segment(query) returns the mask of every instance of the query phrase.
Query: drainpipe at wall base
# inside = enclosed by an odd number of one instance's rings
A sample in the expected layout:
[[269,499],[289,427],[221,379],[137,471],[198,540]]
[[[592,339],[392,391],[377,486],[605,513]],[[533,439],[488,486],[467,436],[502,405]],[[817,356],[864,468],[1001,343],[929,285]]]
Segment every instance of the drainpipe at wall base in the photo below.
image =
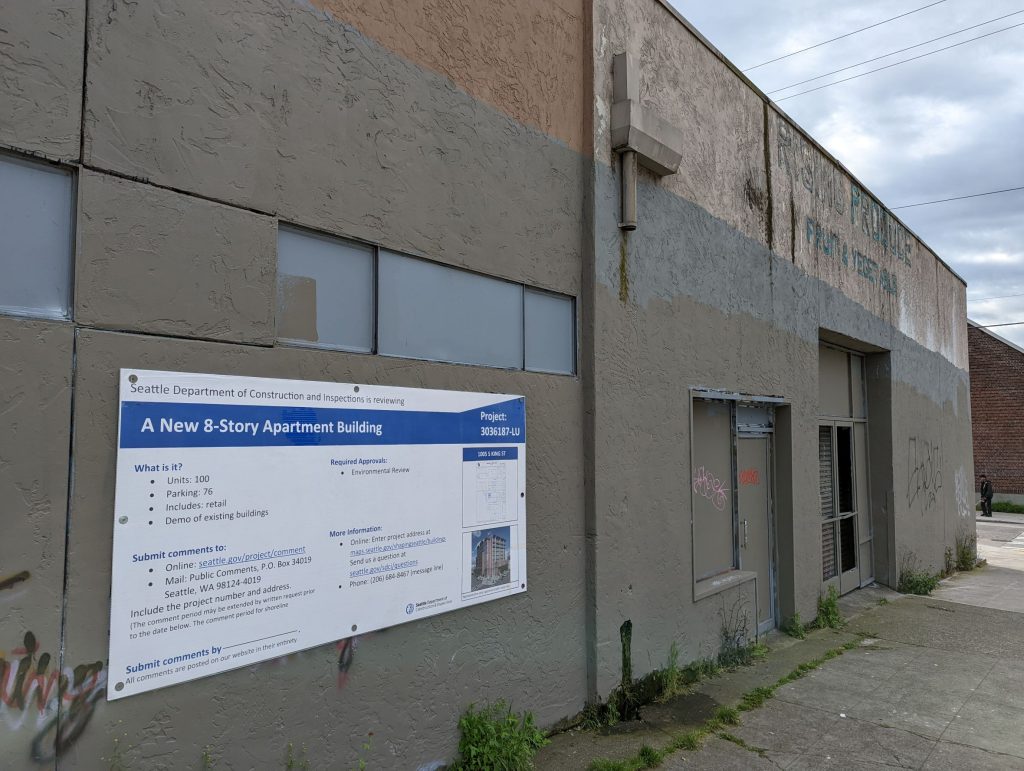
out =
[[635,151],[628,150],[620,154],[621,162],[621,220],[618,225],[620,229],[627,231],[637,230],[637,156]]

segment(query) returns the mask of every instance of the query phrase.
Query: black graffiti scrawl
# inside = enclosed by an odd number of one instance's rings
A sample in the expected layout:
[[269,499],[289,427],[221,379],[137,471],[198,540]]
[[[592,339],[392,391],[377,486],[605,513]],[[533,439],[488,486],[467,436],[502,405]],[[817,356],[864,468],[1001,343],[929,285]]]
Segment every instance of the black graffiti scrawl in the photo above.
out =
[[0,727],[13,732],[25,727],[35,732],[31,739],[29,753],[32,760],[43,763],[53,760],[61,751],[70,747],[85,729],[93,713],[94,705],[105,694],[106,674],[102,661],[66,668],[60,672],[54,656],[41,650],[34,634],[30,631],[24,634],[22,644],[7,652],[0,652]]
[[936,502],[942,486],[942,454],[941,445],[919,437],[909,437],[908,442],[908,481],[907,504],[911,510],[919,508],[922,514],[930,510]]

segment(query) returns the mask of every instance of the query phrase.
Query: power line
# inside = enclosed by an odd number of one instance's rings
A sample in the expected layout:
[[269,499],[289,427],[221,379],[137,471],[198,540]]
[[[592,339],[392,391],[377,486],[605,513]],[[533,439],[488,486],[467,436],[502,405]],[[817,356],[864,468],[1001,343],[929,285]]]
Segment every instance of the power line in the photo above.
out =
[[827,84],[774,100],[779,102],[826,88],[897,66],[901,64],[916,60],[972,42],[1022,26],[1024,23],[1019,23],[1014,25],[947,46],[897,62]]
[[1014,12],[937,37],[905,48],[900,49],[844,67],[810,78],[768,91],[769,94],[781,91],[826,77],[876,61],[932,43],[1012,16],[1024,13],[1024,9]]
[[867,26],[836,37],[778,57],[742,70],[744,73],[758,68],[830,43],[859,33],[864,31],[910,15],[942,3],[947,0],[937,0],[937,1],[921,7],[876,23]]
[[1014,294],[979,298],[967,298],[967,302],[979,302],[995,300],[1006,299],[1014,298],[1024,296],[1024,293],[1018,293]]
[[986,329],[998,327],[1020,325],[1024,325],[1024,321],[1019,321],[1017,322],[1011,322],[995,324],[987,325],[977,325],[976,328]]
[[991,191],[981,193],[923,202],[906,205],[887,207],[891,210],[910,208],[972,198],[1017,191],[1024,190],[1024,186]]

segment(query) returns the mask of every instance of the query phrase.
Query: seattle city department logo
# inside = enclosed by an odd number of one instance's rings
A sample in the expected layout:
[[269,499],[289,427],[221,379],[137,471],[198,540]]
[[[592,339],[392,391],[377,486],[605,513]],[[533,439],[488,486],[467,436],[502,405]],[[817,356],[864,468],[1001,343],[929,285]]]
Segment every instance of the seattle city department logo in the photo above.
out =
[[409,615],[413,614],[414,610],[414,604],[410,603],[406,605],[405,610],[406,614]]

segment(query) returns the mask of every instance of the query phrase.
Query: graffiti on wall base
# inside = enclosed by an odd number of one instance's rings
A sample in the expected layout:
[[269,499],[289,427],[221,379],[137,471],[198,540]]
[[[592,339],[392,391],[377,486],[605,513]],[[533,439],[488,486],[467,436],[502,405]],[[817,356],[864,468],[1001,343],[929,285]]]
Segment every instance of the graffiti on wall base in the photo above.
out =
[[13,732],[27,728],[36,730],[30,745],[31,759],[39,763],[47,763],[72,745],[86,728],[92,716],[96,702],[106,693],[107,674],[102,661],[59,669],[54,656],[41,650],[34,633],[29,631],[24,634],[22,645],[12,649],[9,655],[0,650],[0,719],[7,730]]

